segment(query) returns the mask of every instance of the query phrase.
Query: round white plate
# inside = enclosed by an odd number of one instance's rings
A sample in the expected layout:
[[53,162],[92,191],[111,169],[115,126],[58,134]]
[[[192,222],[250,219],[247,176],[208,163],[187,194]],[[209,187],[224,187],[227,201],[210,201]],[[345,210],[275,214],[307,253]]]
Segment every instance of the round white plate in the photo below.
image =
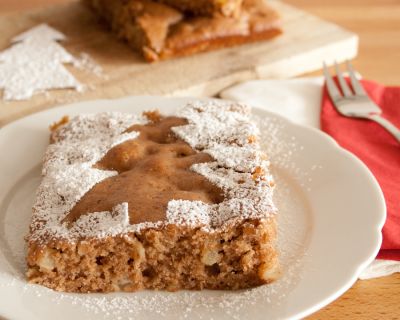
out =
[[184,104],[191,98],[130,97],[118,100],[91,101],[61,107],[38,113],[12,123],[0,129],[0,316],[12,319],[161,319],[293,319],[303,317],[325,306],[346,291],[356,280],[362,269],[375,258],[381,243],[381,231],[385,218],[385,204],[378,184],[366,167],[355,157],[338,146],[330,137],[316,130],[296,125],[280,117],[259,109],[254,110],[255,119],[261,128],[262,144],[270,156],[277,185],[275,197],[279,211],[279,244],[283,274],[280,280],[271,285],[236,292],[210,291],[192,292],[184,291],[175,293],[147,291],[132,293],[94,294],[68,294],[56,292],[40,286],[27,284],[24,278],[24,236],[27,232],[35,190],[40,180],[40,163],[48,142],[48,126],[63,116],[104,111],[140,112],[157,108],[168,115]]

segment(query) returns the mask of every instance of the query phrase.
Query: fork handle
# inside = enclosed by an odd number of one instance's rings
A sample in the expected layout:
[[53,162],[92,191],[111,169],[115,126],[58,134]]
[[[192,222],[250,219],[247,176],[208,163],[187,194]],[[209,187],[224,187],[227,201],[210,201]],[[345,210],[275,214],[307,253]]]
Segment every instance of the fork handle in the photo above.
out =
[[365,117],[367,118],[378,123],[390,133],[393,135],[396,140],[400,143],[400,130],[393,124],[389,121],[377,114],[371,114]]

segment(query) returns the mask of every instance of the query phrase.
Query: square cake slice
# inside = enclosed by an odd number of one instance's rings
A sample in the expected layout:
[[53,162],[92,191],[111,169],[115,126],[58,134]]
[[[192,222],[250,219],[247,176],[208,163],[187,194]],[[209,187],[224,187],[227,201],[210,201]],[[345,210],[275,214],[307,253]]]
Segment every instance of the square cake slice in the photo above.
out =
[[188,16],[174,8],[158,2],[147,0],[117,0],[113,1],[103,0],[85,0],[94,11],[107,22],[115,33],[143,56],[149,62],[181,56],[194,54],[200,52],[268,39],[281,34],[279,15],[262,0],[244,0],[241,9],[241,13],[236,17],[214,16]]
[[138,116],[120,113],[106,113],[79,115],[70,120],[64,119],[52,128],[50,143],[44,157],[41,183],[38,189],[28,236],[27,275],[29,282],[43,285],[56,290],[71,292],[94,292],[133,291],[141,289],[163,289],[173,291],[183,289],[236,289],[253,287],[273,281],[278,275],[278,261],[276,247],[276,209],[272,200],[274,183],[268,169],[269,163],[258,142],[259,131],[250,118],[250,109],[244,105],[219,101],[189,103],[174,116],[164,116],[155,111]]

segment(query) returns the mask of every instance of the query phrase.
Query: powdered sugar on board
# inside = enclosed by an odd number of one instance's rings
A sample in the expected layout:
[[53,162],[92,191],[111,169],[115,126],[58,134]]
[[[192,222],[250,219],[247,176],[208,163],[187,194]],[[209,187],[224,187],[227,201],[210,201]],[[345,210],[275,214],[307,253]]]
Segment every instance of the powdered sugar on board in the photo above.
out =
[[[190,292],[162,292],[146,291],[127,294],[123,293],[111,294],[69,294],[56,292],[40,286],[27,284],[23,274],[25,266],[22,234],[25,232],[30,215],[30,206],[33,200],[32,193],[40,177],[40,169],[36,167],[35,172],[30,172],[26,178],[21,179],[20,184],[15,188],[16,192],[10,202],[4,220],[0,223],[5,226],[4,239],[0,233],[2,240],[2,252],[4,252],[3,241],[9,247],[7,259],[13,265],[14,275],[0,275],[0,287],[5,286],[9,293],[14,289],[25,303],[27,310],[35,310],[44,304],[50,304],[60,313],[59,317],[70,318],[76,315],[83,319],[144,319],[241,319],[245,316],[250,319],[260,318],[260,314],[270,314],[270,308],[286,308],[285,298],[301,279],[304,254],[307,247],[311,221],[310,209],[300,187],[304,183],[308,188],[306,176],[312,176],[314,166],[311,162],[308,168],[302,167],[302,171],[292,159],[294,154],[301,152],[302,146],[285,133],[285,124],[278,120],[255,117],[261,132],[262,149],[268,151],[276,184],[274,195],[275,203],[279,207],[278,224],[278,242],[283,277],[274,284],[253,289],[229,292],[214,291]],[[52,310],[46,308],[47,315]]]
[[0,52],[0,89],[3,88],[3,100],[24,100],[29,99],[34,95],[48,90],[61,89],[74,89],[78,91],[84,91],[84,86],[65,68],[64,64],[71,64],[78,68],[87,69],[97,75],[101,75],[101,68],[95,64],[87,54],[82,54],[80,58],[76,58],[66,51],[58,42],[66,40],[66,37],[61,33],[45,24],[41,24],[17,36],[12,39],[12,46],[4,51]]

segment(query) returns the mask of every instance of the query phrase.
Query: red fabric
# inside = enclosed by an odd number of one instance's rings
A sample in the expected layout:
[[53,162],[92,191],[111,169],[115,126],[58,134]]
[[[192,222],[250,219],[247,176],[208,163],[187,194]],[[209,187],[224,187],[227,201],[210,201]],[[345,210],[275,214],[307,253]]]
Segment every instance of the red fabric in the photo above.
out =
[[[384,129],[373,121],[348,118],[340,115],[333,106],[325,86],[323,92],[321,118],[321,129],[330,135],[344,148],[350,151],[365,163],[374,175],[381,187],[386,201],[387,211],[387,219],[383,229],[383,242],[378,257],[382,259],[400,260],[400,144]],[[370,81],[363,80],[362,83],[369,95],[382,109],[384,117],[400,128],[400,87],[386,87]]]

